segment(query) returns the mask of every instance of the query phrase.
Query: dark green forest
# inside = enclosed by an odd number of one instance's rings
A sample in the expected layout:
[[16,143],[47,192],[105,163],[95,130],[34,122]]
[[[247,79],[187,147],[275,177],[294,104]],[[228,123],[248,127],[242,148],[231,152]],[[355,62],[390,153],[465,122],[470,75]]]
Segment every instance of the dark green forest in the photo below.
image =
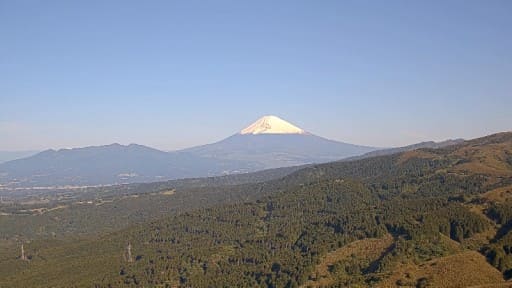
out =
[[[321,286],[344,287],[383,287],[402,267],[417,267],[450,256],[462,255],[466,251],[475,251],[484,257],[489,269],[495,269],[501,284],[512,277],[512,133],[501,133],[439,149],[424,149],[353,161],[337,162],[305,167],[281,178],[241,183],[177,187],[176,194],[163,196],[157,193],[173,187],[154,187],[134,198],[105,204],[108,209],[67,208],[57,214],[30,215],[24,220],[0,217],[4,234],[0,254],[0,287],[292,287]],[[373,257],[351,253],[349,257],[328,265],[329,283],[315,272],[328,255],[360,240],[390,238],[391,242]],[[434,275],[393,280],[393,285],[408,287],[437,287]],[[27,259],[19,259],[21,242]],[[54,233],[37,233],[40,226]],[[14,230],[20,223],[24,223],[25,231]],[[457,267],[463,275],[465,267]]]

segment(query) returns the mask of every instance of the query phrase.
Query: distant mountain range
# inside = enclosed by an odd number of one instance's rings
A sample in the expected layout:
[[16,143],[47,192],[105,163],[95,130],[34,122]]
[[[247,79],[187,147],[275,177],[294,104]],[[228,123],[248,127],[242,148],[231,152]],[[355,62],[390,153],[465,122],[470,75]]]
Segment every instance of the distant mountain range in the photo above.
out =
[[27,158],[15,160],[0,164],[0,178],[3,185],[14,186],[39,186],[72,185],[76,186],[116,184],[124,183],[147,182],[170,179],[174,179],[197,176],[210,176],[251,171],[256,168],[251,167],[245,162],[233,160],[221,160],[195,156],[190,153],[175,152],[171,153],[135,144],[126,145],[112,144],[111,145],[69,149],[53,150],[47,150]]
[[85,186],[158,181],[174,179],[222,175],[257,171],[265,169],[334,161],[354,157],[382,155],[418,148],[428,147],[433,148],[445,144],[432,142],[421,143],[416,146],[379,150],[373,147],[355,145],[326,139],[312,134],[275,116],[264,116],[238,133],[216,143],[195,147],[173,152],[166,152],[136,144],[125,145],[115,144],[71,149],[47,150],[26,158],[0,163],[0,188],[51,186]]
[[0,163],[6,162],[31,156],[36,154],[41,151],[32,151],[28,150],[30,151],[0,151]]
[[348,157],[362,154],[378,149],[373,147],[361,146],[330,140],[314,135],[283,120],[275,116],[266,116],[261,118],[240,132],[223,140],[216,143],[190,148],[182,151],[205,157],[216,159],[222,159],[239,160],[257,163],[266,168],[271,168],[300,165],[310,163],[320,163],[338,160]]

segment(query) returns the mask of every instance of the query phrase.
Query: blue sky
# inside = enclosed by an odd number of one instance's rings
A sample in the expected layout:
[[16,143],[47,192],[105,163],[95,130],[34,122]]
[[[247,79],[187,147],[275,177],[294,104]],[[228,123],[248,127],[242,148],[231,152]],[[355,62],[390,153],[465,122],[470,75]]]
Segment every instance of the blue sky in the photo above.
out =
[[275,114],[317,135],[346,142],[376,146],[398,146],[422,141],[461,137],[470,138],[512,129],[512,1],[154,1],[18,1],[0,0],[0,150],[43,149],[119,143],[137,143],[168,150],[213,142],[235,133],[263,115]]

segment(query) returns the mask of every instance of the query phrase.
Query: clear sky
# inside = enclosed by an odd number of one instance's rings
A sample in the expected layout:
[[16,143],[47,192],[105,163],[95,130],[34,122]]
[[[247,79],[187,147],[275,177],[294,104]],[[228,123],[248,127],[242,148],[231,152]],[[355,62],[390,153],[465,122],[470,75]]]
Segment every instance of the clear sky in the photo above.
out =
[[512,1],[409,1],[239,1],[46,1],[0,0],[0,150],[44,149],[109,144],[115,142],[123,144],[136,143],[167,150],[214,142],[237,132],[261,116],[273,114],[317,135],[346,142],[384,147],[410,144],[420,141],[462,137],[469,138],[512,129]]

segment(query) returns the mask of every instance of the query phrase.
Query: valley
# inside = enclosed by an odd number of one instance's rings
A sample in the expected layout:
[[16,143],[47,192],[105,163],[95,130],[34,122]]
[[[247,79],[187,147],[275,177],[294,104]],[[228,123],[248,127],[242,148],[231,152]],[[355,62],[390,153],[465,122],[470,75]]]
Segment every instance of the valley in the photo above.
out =
[[[30,215],[0,216],[2,223],[1,287],[65,287],[70,285],[103,287],[114,286],[198,287],[217,286],[292,287],[345,286],[350,287],[415,287],[422,285],[441,287],[462,287],[471,283],[482,286],[506,287],[512,270],[510,215],[512,200],[507,192],[512,182],[512,133],[501,133],[438,149],[424,149],[383,156],[303,167],[272,179],[253,177],[262,181],[228,184],[214,178],[185,183],[171,181],[141,190],[146,185],[119,187],[113,198],[102,198],[91,203],[61,207],[62,203],[41,213],[36,211]],[[24,243],[30,261],[19,260],[19,243]],[[133,254],[133,262],[127,261],[125,255],[129,243]],[[202,181],[219,182],[218,186],[201,184]],[[470,278],[478,271],[478,278]],[[24,217],[33,217],[24,223]]]

